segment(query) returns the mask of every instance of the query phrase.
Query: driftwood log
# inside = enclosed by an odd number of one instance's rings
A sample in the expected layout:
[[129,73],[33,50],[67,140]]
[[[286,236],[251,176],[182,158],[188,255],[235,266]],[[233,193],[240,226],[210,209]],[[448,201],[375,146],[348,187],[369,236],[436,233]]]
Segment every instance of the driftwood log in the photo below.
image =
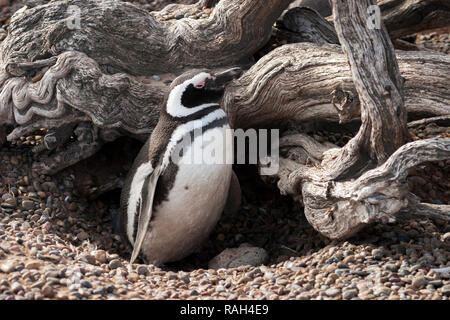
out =
[[395,214],[414,202],[407,189],[406,178],[408,169],[422,162],[446,159],[450,154],[450,141],[446,139],[433,139],[405,144],[409,141],[406,110],[403,97],[404,80],[401,76],[392,43],[384,26],[380,30],[365,27],[367,9],[374,2],[369,0],[357,1],[332,0],[333,14],[340,42],[350,64],[352,75],[360,102],[362,124],[358,133],[341,149],[332,148],[322,153],[322,161],[318,167],[308,167],[304,165],[290,164],[290,169],[281,171],[286,175],[279,180],[279,187],[287,193],[297,194],[300,189],[303,196],[302,200],[308,221],[326,237],[342,239],[352,235],[366,225],[378,221],[387,221],[395,219]]
[[[377,1],[332,0],[333,17],[327,21],[312,9],[294,8],[285,12],[292,0],[241,0],[200,1],[192,5],[170,5],[158,12],[148,12],[126,2],[110,0],[62,0],[19,10],[12,18],[7,37],[0,45],[0,141],[15,141],[42,128],[49,129],[41,144],[33,150],[41,155],[32,168],[42,173],[53,174],[98,152],[104,143],[126,136],[145,140],[157,122],[161,102],[171,80],[187,69],[196,68],[220,69],[232,66],[242,66],[248,71],[227,88],[222,104],[234,128],[275,127],[287,120],[301,123],[315,121],[347,122],[359,118],[362,125],[355,137],[343,148],[319,143],[301,131],[281,138],[282,148],[301,148],[305,159],[312,159],[315,166],[282,157],[276,178],[281,192],[292,196],[303,204],[308,221],[321,233],[331,238],[346,238],[370,223],[395,219],[396,215],[407,211],[448,220],[448,206],[431,206],[419,203],[408,190],[405,181],[408,170],[423,162],[450,159],[450,140],[441,138],[410,142],[407,124],[407,116],[447,117],[450,113],[450,56],[430,51],[394,51],[392,41],[419,31],[448,24],[450,5],[446,0],[393,0],[379,1],[382,18],[379,22],[380,28],[367,28],[368,7]],[[279,39],[278,48],[269,45],[274,38]],[[265,56],[255,61],[261,51]]]

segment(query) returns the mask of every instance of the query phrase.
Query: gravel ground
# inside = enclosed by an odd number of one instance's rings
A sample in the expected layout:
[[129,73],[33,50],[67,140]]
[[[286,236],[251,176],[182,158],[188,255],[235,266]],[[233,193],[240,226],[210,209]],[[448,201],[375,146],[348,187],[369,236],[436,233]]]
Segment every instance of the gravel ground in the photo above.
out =
[[[117,144],[106,148],[97,156],[52,177],[32,173],[30,169],[33,157],[28,150],[42,138],[38,135],[22,139],[20,144],[3,146],[0,151],[0,300],[47,299],[287,299],[423,299],[448,300],[450,296],[450,273],[434,271],[449,266],[450,252],[450,226],[438,224],[427,219],[384,224],[368,227],[357,236],[346,241],[331,241],[321,236],[311,228],[295,203],[290,199],[279,195],[277,189],[261,182],[252,168],[238,167],[237,171],[243,190],[243,206],[237,214],[223,217],[202,249],[182,261],[159,268],[154,266],[128,263],[129,255],[124,249],[113,229],[111,216],[118,211],[119,194],[117,190],[93,200],[82,191],[99,183],[83,169],[110,160],[118,148]],[[425,201],[450,204],[449,183],[449,162],[427,163],[410,174],[409,187]],[[414,129],[413,134],[416,139],[440,135],[449,136],[448,129],[442,129],[432,124]],[[342,146],[353,136],[351,132],[340,134],[322,131],[314,133],[318,141],[328,140]],[[121,177],[129,166],[131,158],[117,164],[116,176]],[[232,267],[243,261],[251,261],[255,266]],[[218,264],[229,265],[227,269],[211,269]],[[235,248],[212,260],[218,254],[228,248]]]
[[435,50],[440,51],[444,53],[450,53],[450,25],[449,27],[441,28],[436,29],[424,32],[418,34],[416,40],[416,44],[422,45],[426,48]]
[[[21,147],[9,146],[0,150],[0,187],[1,201],[0,224],[0,299],[202,299],[206,298],[229,299],[447,299],[450,295],[450,274],[431,270],[449,266],[450,227],[436,224],[428,220],[403,221],[370,227],[346,242],[332,242],[319,235],[312,229],[291,200],[277,195],[277,191],[259,182],[255,174],[244,167],[238,170],[244,193],[244,203],[240,212],[233,216],[224,216],[203,248],[183,261],[160,268],[139,264],[130,264],[118,237],[113,234],[110,212],[117,210],[119,196],[113,192],[106,197],[91,201],[79,196],[73,188],[79,174],[77,170],[69,169],[54,177],[34,175],[28,170],[32,160],[25,142]],[[215,270],[208,268],[208,261],[226,248],[235,248],[246,243],[264,249],[262,254],[256,257],[255,263],[260,265]],[[450,162],[433,164],[447,177]],[[432,184],[431,191],[442,187],[438,184]],[[449,198],[440,198],[433,201],[448,202]],[[250,250],[246,244],[238,250]],[[324,131],[323,136],[337,136]]]

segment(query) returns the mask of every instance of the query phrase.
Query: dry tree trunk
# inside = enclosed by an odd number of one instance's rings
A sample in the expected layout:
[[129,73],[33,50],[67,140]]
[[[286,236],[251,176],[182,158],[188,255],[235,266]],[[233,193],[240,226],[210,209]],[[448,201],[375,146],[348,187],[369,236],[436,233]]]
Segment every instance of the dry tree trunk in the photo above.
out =
[[[77,142],[51,157],[41,156],[41,162],[34,164],[34,169],[44,173],[54,173],[96,153],[105,141],[111,141],[123,135],[145,138],[157,122],[160,104],[168,85],[154,79],[155,73],[164,80],[172,79],[186,68],[199,67],[214,67],[249,64],[252,54],[265,44],[270,36],[273,23],[288,5],[291,0],[245,0],[241,1],[221,0],[207,18],[175,20],[176,14],[199,13],[202,7],[212,4],[204,1],[193,5],[172,5],[159,12],[149,13],[130,4],[119,1],[67,0],[53,2],[29,9],[24,8],[15,13],[10,24],[7,37],[0,46],[0,126],[12,125],[16,129],[6,137],[11,142],[44,126],[52,130],[44,140],[50,152],[67,141],[68,135],[60,136],[55,128],[64,127],[63,131],[79,129],[83,134]],[[36,82],[27,74],[31,71],[44,74],[41,80]]]
[[[380,0],[378,3],[381,16],[390,36],[397,48],[404,50],[418,50],[419,48],[413,44],[399,39],[399,38],[413,34],[419,31],[447,26],[450,24],[450,2],[446,0]],[[314,10],[306,7],[294,7],[283,14],[274,29],[274,37],[278,40],[284,40],[290,43],[301,42],[328,43],[339,44],[338,39],[332,21],[332,17],[327,17],[328,21]],[[372,10],[369,13],[375,17],[376,11]]]
[[367,14],[369,5],[375,5],[376,1],[347,2],[340,0],[332,1],[335,24],[340,42],[349,62],[351,68],[353,81],[360,100],[362,125],[358,133],[341,151],[331,165],[335,170],[326,174],[332,179],[344,176],[354,176],[362,168],[366,168],[384,163],[393,152],[408,141],[410,137],[407,128],[407,114],[404,106],[403,95],[403,83],[392,43],[385,27],[381,24],[381,29],[368,29],[367,24]]
[[[405,144],[408,140],[406,113],[425,113],[437,116],[450,115],[449,56],[433,52],[397,52],[398,66],[387,30],[366,30],[367,6],[373,2],[335,0],[333,4],[337,31],[311,10],[293,10],[283,16],[293,40],[316,42],[285,45],[270,52],[227,88],[223,104],[234,127],[274,126],[278,120],[315,121],[324,119],[345,122],[361,116],[362,126],[355,138],[342,149],[319,143],[303,134],[282,138],[281,143],[292,148],[300,146],[317,167],[282,158],[278,184],[281,191],[304,203],[307,218],[316,229],[330,238],[342,238],[352,234],[368,223],[392,218],[406,208],[445,220],[447,207],[416,205],[416,199],[408,193],[405,183],[407,169],[421,162],[450,158],[449,141],[440,139]],[[51,151],[32,166],[41,173],[54,173],[97,152],[103,144],[124,135],[144,139],[150,134],[158,119],[160,104],[168,86],[165,80],[170,80],[187,68],[222,68],[236,65],[251,66],[253,56],[270,38],[274,23],[291,0],[225,0],[217,1],[203,0],[193,5],[170,5],[161,11],[149,13],[122,1],[62,0],[19,11],[13,16],[6,39],[0,44],[0,144],[6,136],[11,142],[42,127],[50,129],[38,151]],[[381,2],[381,9],[391,37],[395,38],[431,26],[441,25],[450,11],[447,1],[390,0]],[[398,19],[408,19],[412,26],[409,31]],[[43,75],[41,79],[31,79],[33,71]],[[190,14],[191,18],[175,19],[180,14]],[[338,40],[343,44],[345,55],[337,44]],[[208,17],[192,18],[206,12]],[[73,134],[78,141],[68,143]],[[4,129],[13,125],[12,133]]]
[[450,22],[450,2],[446,0],[379,0],[378,3],[383,16],[383,21],[386,27],[389,31],[389,34],[392,39],[396,39],[405,36],[424,30],[448,26]]
[[[228,66],[248,59],[268,41],[273,23],[288,5],[291,0],[271,0],[267,1],[251,0],[221,0],[207,18],[199,19],[175,19],[175,15],[201,11],[201,2],[193,5],[172,5],[160,12],[149,13],[129,3],[113,0],[100,1],[94,0],[62,0],[29,9],[23,8],[16,13],[10,24],[8,37],[16,41],[5,40],[2,44],[1,58],[5,63],[29,62],[58,55],[69,50],[82,52],[101,65],[107,66],[136,75],[152,75],[156,73],[174,72],[182,70],[187,67],[207,67]],[[79,8],[79,12],[72,8]]]
[[[359,98],[356,92],[347,60],[340,47],[335,45],[317,45],[309,43],[283,45],[267,54],[254,65],[239,79],[235,81],[227,88],[224,98],[224,106],[234,127],[247,128],[266,125],[274,121],[288,119],[302,121],[326,120],[347,122],[360,116]],[[427,113],[433,115],[443,115],[450,114],[450,91],[447,85],[450,81],[450,56],[434,52],[409,52],[397,51],[397,57],[402,75],[405,79],[404,88],[404,98],[407,111],[412,114]]]
[[362,125],[357,135],[342,149],[333,148],[322,153],[322,161],[318,167],[311,167],[295,164],[288,160],[281,164],[288,169],[282,169],[279,186],[284,192],[296,195],[301,191],[306,217],[316,230],[330,238],[342,239],[352,235],[366,225],[373,222],[394,220],[397,213],[406,207],[414,211],[415,199],[409,194],[406,183],[408,169],[422,162],[446,159],[450,156],[450,139],[432,139],[405,144],[409,139],[403,97],[403,80],[396,60],[392,43],[384,26],[379,29],[371,29],[366,27],[367,9],[376,2],[372,0],[351,1],[333,0],[333,13],[339,40],[348,59],[361,106],[361,115]]

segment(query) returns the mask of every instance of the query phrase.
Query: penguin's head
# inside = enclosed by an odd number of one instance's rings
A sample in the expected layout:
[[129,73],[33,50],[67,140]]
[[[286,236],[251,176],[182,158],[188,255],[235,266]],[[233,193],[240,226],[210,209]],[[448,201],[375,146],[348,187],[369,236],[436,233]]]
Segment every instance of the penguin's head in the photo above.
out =
[[243,73],[241,68],[236,67],[219,73],[214,73],[208,70],[193,70],[183,74],[173,81],[169,90],[166,106],[166,112],[173,117],[185,117],[193,114],[211,105],[219,102],[223,95],[226,84],[239,77]]

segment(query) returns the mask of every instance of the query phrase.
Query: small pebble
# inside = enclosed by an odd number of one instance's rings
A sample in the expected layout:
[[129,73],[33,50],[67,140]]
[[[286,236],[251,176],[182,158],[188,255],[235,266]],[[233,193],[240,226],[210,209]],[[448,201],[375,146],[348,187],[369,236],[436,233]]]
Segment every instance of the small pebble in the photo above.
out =
[[77,234],[77,236],[78,240],[83,241],[87,240],[89,237],[89,235],[85,232],[83,231]]
[[0,265],[0,271],[4,272],[5,273],[9,273],[15,270],[15,269],[18,265],[18,262],[14,260],[9,260],[2,262]]
[[345,290],[342,295],[343,299],[344,299],[348,300],[353,298],[357,296],[358,295],[358,291],[355,289],[351,289],[349,290]]
[[329,297],[335,297],[340,294],[340,290],[336,288],[331,288],[327,290],[326,289],[325,294]]
[[109,268],[112,269],[116,269],[122,267],[122,263],[117,259],[115,259],[109,262]]
[[23,290],[23,289],[22,285],[18,282],[13,282],[11,286],[11,292],[15,294],[17,294],[19,292]]
[[434,280],[427,282],[435,288],[438,288],[442,286],[443,284],[442,280]]
[[415,279],[414,279],[412,283],[412,286],[415,288],[419,289],[424,287],[428,284],[428,280],[424,277],[419,277]]
[[42,287],[41,292],[44,297],[49,298],[53,298],[55,294],[55,293],[52,287],[47,285],[46,285]]
[[97,260],[96,259],[96,258],[91,255],[87,254],[85,254],[81,256],[80,260],[92,265],[95,265]]
[[108,261],[106,252],[103,250],[97,250],[93,252],[93,254],[95,258],[99,263],[103,264],[107,262]]
[[39,260],[31,260],[33,261],[29,261],[25,263],[25,269],[39,269],[43,264],[43,262]]
[[389,296],[390,292],[391,294],[391,289],[390,289],[386,287],[381,285],[378,285],[373,288],[373,292],[375,296]]
[[251,266],[257,266],[263,264],[267,260],[268,256],[267,252],[264,249],[255,247],[242,247],[232,249],[227,249],[217,256],[212,259],[209,263],[209,268],[211,269],[232,268],[236,268],[240,266],[250,265]]
[[449,297],[450,295],[450,284],[448,284],[444,286],[441,289],[441,293],[445,296]]
[[145,276],[149,274],[148,268],[145,266],[142,265],[138,267],[137,270],[138,275],[143,275]]
[[382,249],[373,249],[371,253],[372,255],[375,259],[380,260],[385,256],[385,251]]

